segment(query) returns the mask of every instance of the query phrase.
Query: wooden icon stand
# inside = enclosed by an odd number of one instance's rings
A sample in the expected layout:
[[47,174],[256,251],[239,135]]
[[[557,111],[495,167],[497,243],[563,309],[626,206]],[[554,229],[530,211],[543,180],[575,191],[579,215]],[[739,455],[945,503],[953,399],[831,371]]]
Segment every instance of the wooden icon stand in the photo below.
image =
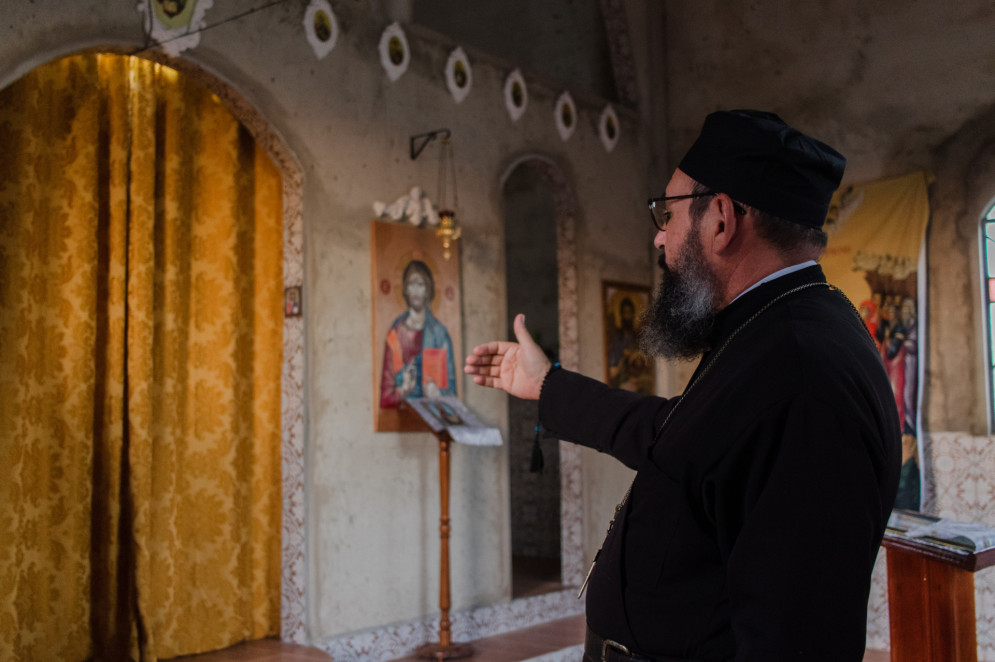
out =
[[416,650],[416,656],[423,659],[446,660],[465,658],[472,656],[475,650],[468,644],[453,644],[451,636],[451,623],[449,615],[451,603],[450,586],[449,543],[450,533],[449,502],[450,474],[450,448],[452,441],[448,431],[442,430],[435,433],[439,440],[440,519],[440,585],[439,604],[441,612],[438,643],[425,644]]
[[974,572],[995,565],[995,547],[974,552],[938,544],[928,539],[909,538],[889,530],[885,534],[883,541],[887,557],[891,652],[891,660],[898,662],[977,662],[977,653]]

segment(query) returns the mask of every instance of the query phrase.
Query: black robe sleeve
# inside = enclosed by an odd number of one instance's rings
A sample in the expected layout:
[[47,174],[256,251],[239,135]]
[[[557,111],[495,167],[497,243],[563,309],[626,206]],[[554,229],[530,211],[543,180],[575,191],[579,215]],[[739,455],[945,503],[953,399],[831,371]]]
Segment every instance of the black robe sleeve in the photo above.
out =
[[567,370],[555,369],[548,374],[543,384],[539,405],[539,418],[548,435],[595,449],[613,456],[630,468],[636,469],[647,456],[657,430],[676,400],[644,395],[609,387],[598,381]]

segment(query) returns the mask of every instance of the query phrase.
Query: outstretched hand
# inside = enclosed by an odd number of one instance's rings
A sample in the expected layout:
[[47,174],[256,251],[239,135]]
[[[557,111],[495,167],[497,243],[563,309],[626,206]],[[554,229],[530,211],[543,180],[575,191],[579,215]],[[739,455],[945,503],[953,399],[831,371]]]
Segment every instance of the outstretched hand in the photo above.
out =
[[514,321],[514,332],[518,342],[496,341],[476,346],[467,357],[464,372],[473,376],[474,383],[503,390],[516,397],[534,400],[539,398],[541,388],[545,377],[552,365],[543,351],[532,338],[525,326],[525,318],[523,314],[517,314]]

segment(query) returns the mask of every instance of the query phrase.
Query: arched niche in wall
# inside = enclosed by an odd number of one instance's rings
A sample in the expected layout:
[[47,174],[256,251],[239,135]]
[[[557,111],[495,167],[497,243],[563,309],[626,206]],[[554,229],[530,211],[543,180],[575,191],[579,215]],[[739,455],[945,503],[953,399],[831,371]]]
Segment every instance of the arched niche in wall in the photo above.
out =
[[[302,316],[284,316],[283,321],[282,348],[281,429],[282,506],[281,566],[281,635],[283,639],[302,643],[306,641],[305,567],[304,466],[304,325]],[[139,57],[165,65],[198,82],[214,94],[247,130],[255,141],[269,156],[282,178],[283,257],[282,264],[282,283],[284,288],[302,287],[304,282],[302,208],[302,169],[273,126],[233,88],[214,75],[189,61],[147,51]],[[69,56],[87,53],[132,54],[134,48],[103,47],[81,51],[69,50],[31,64],[37,66]]]
[[[505,227],[509,338],[514,315],[524,311],[529,329],[541,346],[567,369],[577,369],[579,361],[577,322],[577,282],[575,232],[577,203],[561,169],[547,157],[525,156],[512,163],[501,179]],[[570,586],[579,586],[582,581],[582,519],[580,450],[574,445],[552,440],[541,440],[546,464],[543,475],[529,474],[531,443],[537,418],[536,403],[509,400],[509,464],[512,523],[512,570],[513,598]]]

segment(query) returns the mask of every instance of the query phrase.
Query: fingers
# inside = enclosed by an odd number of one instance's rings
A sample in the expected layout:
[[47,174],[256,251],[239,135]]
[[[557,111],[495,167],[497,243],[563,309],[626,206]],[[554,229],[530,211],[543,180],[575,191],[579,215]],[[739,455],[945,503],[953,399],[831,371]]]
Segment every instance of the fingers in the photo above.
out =
[[499,362],[492,363],[488,362],[477,364],[471,364],[468,356],[467,365],[464,366],[464,373],[471,375],[488,376],[499,377],[501,373],[501,367]]
[[477,355],[496,355],[503,354],[506,348],[507,344],[500,341],[494,341],[482,344],[473,348],[472,354]]
[[467,375],[471,375],[474,383],[475,384],[493,388],[503,388],[503,383],[501,379],[501,368],[499,363],[485,363],[477,365],[471,365],[471,360],[477,360],[479,357],[472,356],[467,358],[467,365],[464,366],[464,371]]
[[493,388],[499,388],[498,380],[496,378],[480,376],[474,376],[473,381],[475,384]]
[[479,368],[490,366],[499,366],[508,350],[512,345],[506,342],[495,341],[477,346],[473,348],[472,353],[465,358],[464,372],[468,374],[475,374]]
[[493,354],[472,354],[466,357],[465,364],[463,369],[465,374],[474,376],[474,383],[493,387],[496,380],[500,375],[500,357]]
[[500,365],[500,364],[504,355],[491,353],[483,354],[475,354],[477,353],[466,356],[465,363],[469,366],[477,366]]

